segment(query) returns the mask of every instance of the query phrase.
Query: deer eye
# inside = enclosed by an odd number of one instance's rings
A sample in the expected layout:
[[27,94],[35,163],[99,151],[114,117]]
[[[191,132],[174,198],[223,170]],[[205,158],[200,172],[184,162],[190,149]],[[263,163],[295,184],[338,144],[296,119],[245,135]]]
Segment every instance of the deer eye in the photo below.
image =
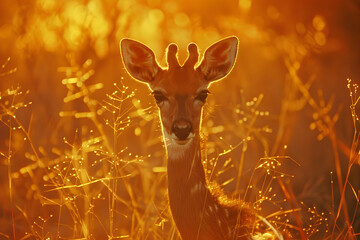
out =
[[198,96],[197,95],[195,99],[200,101],[204,103],[205,102],[209,92],[208,90],[204,90],[203,92],[202,90]]
[[159,104],[164,101],[167,100],[168,100],[164,95],[164,94],[159,91],[154,91],[153,94],[157,104]]

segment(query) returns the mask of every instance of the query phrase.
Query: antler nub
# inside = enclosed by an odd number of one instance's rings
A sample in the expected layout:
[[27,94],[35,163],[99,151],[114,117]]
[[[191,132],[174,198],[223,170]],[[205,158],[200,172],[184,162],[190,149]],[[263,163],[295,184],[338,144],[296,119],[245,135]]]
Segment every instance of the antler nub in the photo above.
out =
[[[177,45],[172,43],[172,44],[169,45],[167,51],[167,60],[169,69],[181,67],[180,66],[177,56],[177,53],[178,49]],[[188,46],[188,57],[186,61],[185,62],[184,67],[189,67],[193,68],[198,61],[199,54],[197,45],[194,43],[190,43]]]
[[178,50],[177,45],[172,43],[168,47],[167,56],[167,60],[169,69],[173,68],[180,67],[177,56],[177,52]]
[[188,46],[188,52],[189,56],[184,65],[187,67],[194,67],[195,65],[198,61],[199,54],[198,52],[198,48],[196,44],[194,43],[190,43]]

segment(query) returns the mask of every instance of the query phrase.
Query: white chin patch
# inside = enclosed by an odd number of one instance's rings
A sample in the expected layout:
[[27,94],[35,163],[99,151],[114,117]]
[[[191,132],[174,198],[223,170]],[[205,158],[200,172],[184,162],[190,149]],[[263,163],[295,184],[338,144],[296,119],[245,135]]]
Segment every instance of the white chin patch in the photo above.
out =
[[190,141],[191,141],[194,136],[194,133],[190,133],[188,137],[184,140],[177,139],[179,138],[173,133],[171,135],[172,140],[177,144],[180,145],[185,145]]
[[163,132],[165,143],[167,150],[169,158],[173,158],[177,159],[183,157],[185,153],[186,150],[190,147],[194,137],[194,133],[190,133],[186,140],[182,140],[178,139],[174,133],[170,134],[169,135],[165,129],[164,128]]

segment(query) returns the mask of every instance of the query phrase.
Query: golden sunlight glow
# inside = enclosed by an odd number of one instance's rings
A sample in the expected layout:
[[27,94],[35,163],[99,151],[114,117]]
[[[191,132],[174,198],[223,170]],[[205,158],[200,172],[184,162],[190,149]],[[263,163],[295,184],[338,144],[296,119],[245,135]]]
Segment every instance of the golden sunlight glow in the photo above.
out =
[[188,27],[190,23],[190,19],[188,17],[185,13],[177,13],[176,15],[175,13],[174,20],[175,24],[180,27]]
[[39,0],[37,1],[41,8],[45,10],[45,11],[49,11],[53,10],[56,6],[56,0]]
[[[195,161],[186,148],[201,145],[196,160],[203,166],[209,188],[226,204],[233,206],[248,205],[255,219],[246,237],[263,239],[289,234],[288,239],[356,239],[360,234],[360,145],[359,98],[360,60],[360,6],[357,0],[298,1],[236,0],[39,0],[4,1],[0,2],[0,192],[0,239],[128,239],[181,240],[169,204],[168,160],[163,130],[171,129],[173,137],[176,114],[160,112],[150,88],[174,73],[171,68],[163,71],[154,64],[157,60],[163,69],[167,67],[167,47],[172,42],[178,46],[177,55],[181,64],[188,56],[188,46],[192,41],[198,46],[199,60],[194,68],[179,69],[179,81],[198,79],[193,87],[209,84],[209,95],[203,105],[201,129],[190,128],[197,144],[184,145],[172,143],[179,156]],[[151,78],[149,86],[131,78],[124,63],[119,44],[125,37],[144,43],[155,55],[156,61],[149,50],[145,61],[135,61],[130,53],[134,71]],[[177,95],[184,96],[185,111],[189,112],[189,122],[200,119],[192,113],[194,106],[200,109],[198,92],[172,94],[178,89],[168,87],[165,98],[176,113]],[[209,82],[208,73],[224,72],[236,54],[236,60],[231,72],[220,81]],[[229,36],[236,36],[239,40],[236,53],[235,41],[208,49],[214,43]],[[190,177],[192,173],[202,174],[198,165],[180,176]],[[197,193],[201,185],[189,185],[182,188]],[[214,223],[222,225],[223,221],[214,214]],[[229,232],[237,233],[237,226]],[[208,50],[204,63],[204,52]]]
[[251,7],[252,1],[253,0],[239,0],[238,4],[241,9],[245,11],[249,11]]
[[272,6],[269,6],[267,9],[267,15],[272,19],[278,19],[279,17],[279,12],[276,7]]

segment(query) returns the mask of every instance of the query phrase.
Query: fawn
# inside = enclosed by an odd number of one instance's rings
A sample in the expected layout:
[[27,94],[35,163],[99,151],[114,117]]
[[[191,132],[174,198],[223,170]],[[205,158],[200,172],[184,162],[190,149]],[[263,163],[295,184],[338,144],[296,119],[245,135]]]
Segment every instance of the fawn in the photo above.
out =
[[213,82],[224,78],[232,69],[237,56],[238,42],[237,37],[228,37],[210,46],[205,52],[202,60],[198,63],[199,55],[197,45],[193,43],[188,45],[188,58],[182,66],[178,63],[177,54],[177,47],[174,43],[169,45],[167,51],[167,68],[160,67],[156,60],[155,55],[151,49],[139,42],[129,39],[123,39],[120,43],[121,52],[124,65],[129,74],[135,79],[148,84],[153,94],[160,112],[160,116],[167,153],[168,192],[171,212],[179,233],[184,240],[200,239],[205,240],[236,239],[282,239],[281,234],[257,233],[253,232],[256,215],[254,211],[244,203],[231,201],[219,193],[213,193],[207,183],[203,166],[201,160],[200,137],[199,133],[202,119],[202,108],[207,98],[209,85]]

